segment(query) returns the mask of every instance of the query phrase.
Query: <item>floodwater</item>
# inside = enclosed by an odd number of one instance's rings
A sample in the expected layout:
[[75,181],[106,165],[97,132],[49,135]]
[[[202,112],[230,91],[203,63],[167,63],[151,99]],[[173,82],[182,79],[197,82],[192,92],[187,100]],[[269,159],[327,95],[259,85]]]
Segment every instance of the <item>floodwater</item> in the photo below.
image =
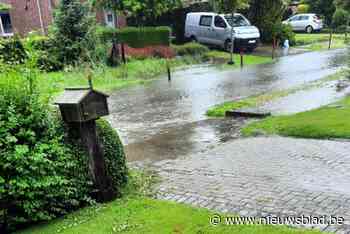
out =
[[345,49],[320,52],[313,52],[283,57],[278,59],[275,63],[248,67],[244,69],[233,69],[207,65],[190,67],[173,73],[171,82],[167,81],[167,76],[163,76],[158,80],[144,86],[139,86],[121,90],[112,93],[109,102],[111,115],[107,118],[118,131],[126,148],[128,161],[150,160],[150,161],[181,157],[196,152],[205,150],[220,143],[236,137],[237,129],[243,124],[244,120],[216,120],[208,119],[205,115],[208,108],[224,102],[271,91],[287,89],[320,79],[341,69],[346,63],[348,51]]

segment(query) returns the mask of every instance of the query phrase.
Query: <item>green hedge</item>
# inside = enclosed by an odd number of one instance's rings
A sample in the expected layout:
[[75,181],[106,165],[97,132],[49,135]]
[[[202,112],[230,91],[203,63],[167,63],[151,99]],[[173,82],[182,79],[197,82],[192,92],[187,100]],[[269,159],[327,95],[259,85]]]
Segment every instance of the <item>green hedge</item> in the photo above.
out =
[[97,133],[99,137],[99,140],[102,145],[106,162],[107,167],[107,171],[110,176],[112,180],[113,185],[119,196],[120,194],[120,190],[127,182],[127,177],[128,171],[126,165],[126,161],[123,146],[117,133],[106,120],[102,119],[97,121]]
[[[5,221],[12,231],[19,226],[52,219],[92,202],[93,188],[88,166],[88,157],[79,142],[68,138],[66,127],[50,106],[36,90],[35,83],[30,84],[28,80],[35,81],[35,77],[23,77],[23,74],[35,74],[35,71],[28,72],[28,68],[22,67],[5,66],[0,64],[2,72],[0,76],[0,231]],[[123,147],[116,132],[105,121],[101,120],[98,123],[98,133],[102,143],[109,173],[112,178],[115,188],[118,192],[127,180],[127,172]]]
[[190,56],[200,56],[204,54],[209,51],[208,47],[205,46],[198,43],[190,42],[192,43],[187,43],[183,45],[173,45],[171,46],[174,50],[176,54],[176,55],[183,56],[189,55]]
[[169,39],[171,31],[169,27],[127,27],[120,29],[116,29],[105,27],[99,27],[97,33],[102,40],[103,41],[110,41],[114,39],[120,42],[128,44],[131,47],[138,48],[142,48],[147,46],[158,45],[169,45]]
[[0,60],[1,60],[6,63],[11,64],[17,64],[24,63],[27,57],[27,54],[23,45],[19,37],[15,36],[14,37],[3,39],[0,38]]
[[55,44],[52,38],[50,38],[45,36],[35,35],[31,35],[33,36],[28,36],[24,41],[25,47],[27,51],[30,51],[30,53],[36,53],[37,57],[36,65],[40,70],[49,72],[62,70],[64,66],[58,59],[57,52],[56,54],[55,48]]

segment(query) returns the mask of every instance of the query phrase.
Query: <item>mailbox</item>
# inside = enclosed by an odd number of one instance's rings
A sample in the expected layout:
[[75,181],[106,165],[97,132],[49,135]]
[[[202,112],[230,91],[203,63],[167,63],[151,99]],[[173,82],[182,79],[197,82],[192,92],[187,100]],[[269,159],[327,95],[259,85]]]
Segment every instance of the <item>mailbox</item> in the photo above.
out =
[[101,92],[94,90],[90,88],[69,88],[64,90],[64,93],[57,99],[55,103],[59,106],[63,120],[68,123],[81,122],[85,122],[98,119],[100,117],[105,116],[109,114],[107,99],[109,96]]

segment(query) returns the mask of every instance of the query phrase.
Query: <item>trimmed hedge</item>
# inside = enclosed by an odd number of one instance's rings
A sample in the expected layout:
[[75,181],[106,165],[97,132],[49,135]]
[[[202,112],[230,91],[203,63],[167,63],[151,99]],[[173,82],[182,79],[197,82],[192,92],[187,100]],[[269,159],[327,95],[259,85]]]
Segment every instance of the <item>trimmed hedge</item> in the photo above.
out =
[[208,47],[198,43],[190,42],[192,43],[187,43],[183,45],[173,45],[171,46],[175,52],[177,56],[187,56],[185,55],[194,56],[201,56],[208,52],[210,52],[209,51]]
[[107,27],[99,27],[97,33],[102,41],[111,41],[114,39],[122,43],[124,43],[134,48],[142,48],[147,46],[160,45],[164,45],[169,46],[169,39],[171,31],[169,27],[127,27],[120,29],[115,29]]

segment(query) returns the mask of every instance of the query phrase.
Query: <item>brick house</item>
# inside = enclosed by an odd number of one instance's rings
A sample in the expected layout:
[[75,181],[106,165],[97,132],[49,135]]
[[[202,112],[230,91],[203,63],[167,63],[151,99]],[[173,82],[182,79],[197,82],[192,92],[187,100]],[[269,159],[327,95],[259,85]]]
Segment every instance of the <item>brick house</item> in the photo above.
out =
[[[43,34],[47,34],[48,30],[48,26],[52,23],[53,19],[53,12],[58,3],[59,0],[0,0],[0,4],[6,6],[10,6],[9,9],[3,8],[5,7],[0,8],[0,36],[11,36],[15,33],[17,33],[22,36],[23,36],[32,31],[38,31]],[[106,10],[96,10],[96,21],[102,24],[113,27],[122,27],[126,25],[126,18],[123,16],[116,16],[112,11]]]

